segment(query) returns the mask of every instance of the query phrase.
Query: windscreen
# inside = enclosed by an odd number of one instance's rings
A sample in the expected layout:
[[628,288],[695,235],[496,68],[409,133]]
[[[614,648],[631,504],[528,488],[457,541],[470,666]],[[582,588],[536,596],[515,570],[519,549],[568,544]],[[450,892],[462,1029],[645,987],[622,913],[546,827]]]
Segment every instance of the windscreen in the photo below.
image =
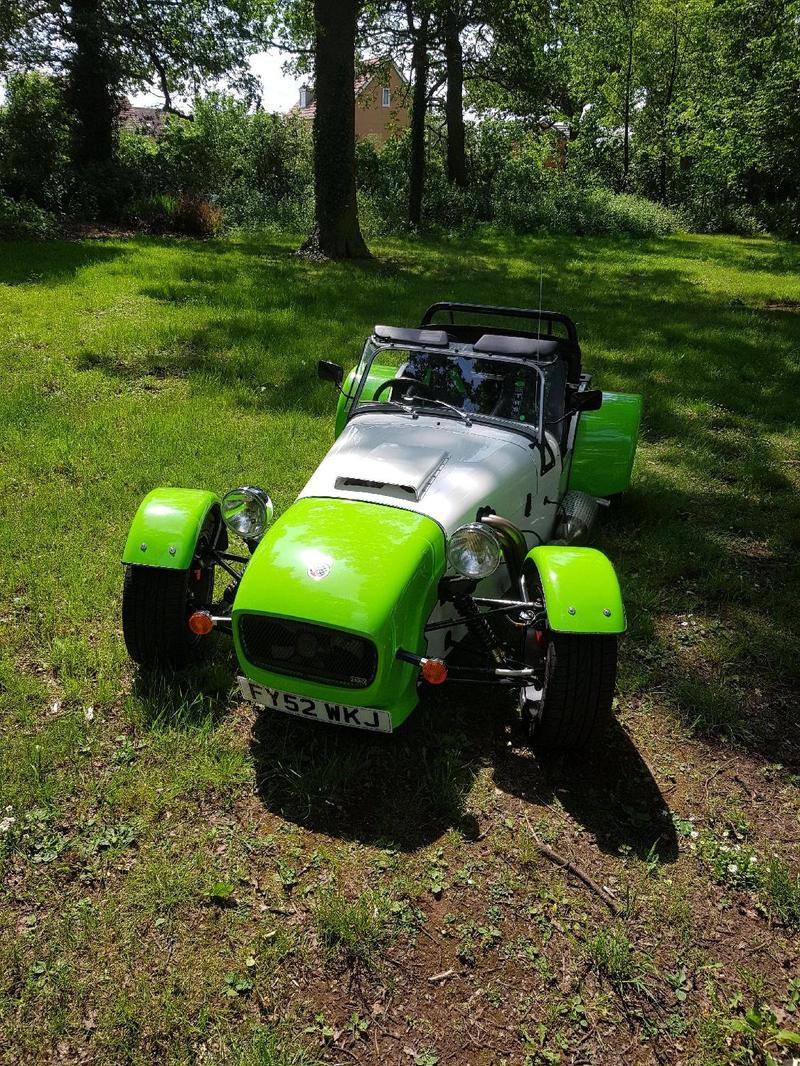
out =
[[[377,396],[378,400],[391,400],[423,409],[427,406],[443,409],[435,401],[446,403],[466,415],[509,421],[535,429],[539,415],[540,376],[535,366],[517,360],[494,357],[488,358],[462,352],[405,351],[394,372],[396,381]],[[386,365],[388,352],[381,351],[374,362]]]

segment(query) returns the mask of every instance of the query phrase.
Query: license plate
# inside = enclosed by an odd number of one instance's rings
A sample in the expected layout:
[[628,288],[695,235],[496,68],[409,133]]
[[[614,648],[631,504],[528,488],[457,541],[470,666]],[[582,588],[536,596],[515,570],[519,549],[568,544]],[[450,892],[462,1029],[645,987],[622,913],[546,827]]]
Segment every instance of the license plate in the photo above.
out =
[[237,679],[244,698],[266,708],[317,721],[377,732],[390,733],[392,729],[391,716],[387,711],[346,705],[292,694],[257,684],[240,675]]

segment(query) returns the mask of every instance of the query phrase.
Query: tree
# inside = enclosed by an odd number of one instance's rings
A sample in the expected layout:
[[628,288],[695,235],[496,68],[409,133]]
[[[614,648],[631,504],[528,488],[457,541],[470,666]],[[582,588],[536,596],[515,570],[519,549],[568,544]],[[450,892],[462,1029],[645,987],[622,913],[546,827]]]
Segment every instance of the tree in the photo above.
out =
[[74,148],[76,164],[103,163],[111,158],[114,138],[114,121],[121,92],[159,86],[166,110],[173,110],[175,97],[196,94],[202,84],[223,79],[231,86],[252,94],[256,84],[246,61],[263,37],[264,0],[47,0],[12,0],[11,8],[0,17],[0,60],[9,70],[43,65],[66,74],[69,100],[75,123]]
[[120,57],[113,44],[113,32],[104,12],[102,0],[71,0],[66,30],[74,50],[66,61],[67,69],[66,105],[74,120],[72,136],[72,162],[79,169],[108,163],[113,156],[115,123],[119,110],[119,100],[122,71]]
[[412,92],[410,130],[410,145],[411,149],[409,179],[409,202],[408,213],[411,226],[417,228],[421,224],[425,174],[425,141],[428,100],[429,45],[431,22],[431,11],[413,0],[406,0],[406,17],[409,37],[412,41]]
[[358,0],[314,0],[315,34],[315,77],[316,105],[313,134],[314,148],[315,229],[304,246],[305,250],[314,250],[334,259],[369,257],[369,252],[360,230],[358,218],[355,173],[355,46]]
[[460,187],[467,186],[465,147],[465,132],[463,108],[464,76],[463,50],[461,36],[469,20],[466,8],[455,0],[450,0],[444,13],[443,33],[446,80],[445,112],[447,131],[447,177],[450,182]]
[[673,198],[673,179],[681,154],[681,131],[690,97],[696,96],[695,76],[703,66],[701,52],[704,42],[700,27],[705,14],[705,0],[651,0],[644,13],[639,62],[638,80],[644,95],[644,103],[635,119],[635,153],[636,183],[640,190],[668,204]]
[[634,77],[634,55],[641,15],[639,0],[617,0],[617,5],[608,12],[611,20],[619,22],[619,32],[623,40],[622,84],[623,148],[622,190],[627,191],[629,183],[630,162],[631,115],[633,103]]

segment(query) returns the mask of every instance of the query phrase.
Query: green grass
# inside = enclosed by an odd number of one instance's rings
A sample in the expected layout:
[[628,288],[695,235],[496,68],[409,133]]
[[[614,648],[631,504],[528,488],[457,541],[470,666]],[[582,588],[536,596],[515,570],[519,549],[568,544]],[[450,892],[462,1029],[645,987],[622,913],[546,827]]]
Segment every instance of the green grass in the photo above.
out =
[[584,946],[587,961],[595,971],[610,982],[614,988],[621,991],[628,987],[644,988],[643,979],[646,969],[637,957],[634,947],[623,929],[612,927],[600,929],[587,940]]
[[[0,1062],[35,1062],[73,1055],[99,1062],[301,1063],[337,1059],[331,1040],[313,1028],[316,1014],[335,1015],[339,1033],[358,1004],[333,999],[331,961],[359,971],[373,1003],[385,981],[386,907],[395,916],[403,1040],[419,1053],[443,1055],[442,1036],[462,1023],[427,977],[458,962],[459,936],[441,933],[440,897],[454,913],[453,929],[498,930],[473,953],[476,979],[498,963],[500,944],[530,942],[530,959],[507,977],[520,999],[503,1006],[529,1028],[546,973],[581,972],[583,947],[557,958],[550,920],[566,909],[598,972],[622,986],[638,974],[637,928],[611,939],[569,899],[540,903],[551,872],[525,847],[522,812],[535,803],[537,832],[569,849],[575,826],[601,849],[606,876],[631,880],[642,923],[685,906],[684,922],[705,929],[709,898],[747,900],[749,886],[721,880],[665,828],[662,799],[628,734],[635,731],[672,775],[689,813],[705,810],[702,789],[710,750],[797,769],[798,753],[800,530],[800,248],[772,241],[680,236],[661,240],[491,238],[437,243],[385,242],[370,264],[312,264],[291,256],[289,243],[117,241],[0,244],[0,870]],[[596,385],[645,394],[645,418],[633,490],[599,539],[620,573],[630,622],[621,660],[619,703],[627,731],[615,734],[612,758],[591,770],[537,767],[497,708],[481,697],[437,696],[386,744],[254,715],[235,698],[233,660],[223,647],[195,674],[153,682],[136,676],[125,656],[119,621],[122,551],[128,524],[141,496],[158,483],[224,489],[248,481],[266,486],[280,511],[291,502],[331,443],[335,395],[314,376],[318,357],[353,365],[374,322],[413,323],[436,298],[534,305],[544,271],[544,305],[574,315]],[[796,859],[788,850],[758,887],[765,936],[798,922]],[[791,788],[777,772],[759,784],[759,804],[796,826]],[[748,806],[755,852],[772,856],[773,839]],[[587,1010],[616,1025],[601,991]],[[332,869],[349,890],[326,895]],[[661,970],[679,966],[667,943]]]
[[367,891],[352,899],[337,888],[327,888],[321,892],[313,910],[313,922],[327,959],[346,963],[351,966],[374,968],[379,950],[388,935],[388,915],[386,901],[378,892]]

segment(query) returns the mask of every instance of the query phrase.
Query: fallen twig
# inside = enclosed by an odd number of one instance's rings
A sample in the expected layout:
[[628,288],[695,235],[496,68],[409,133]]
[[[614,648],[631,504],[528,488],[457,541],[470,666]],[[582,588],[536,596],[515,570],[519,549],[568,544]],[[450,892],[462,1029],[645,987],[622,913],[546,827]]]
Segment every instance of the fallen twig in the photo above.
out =
[[538,850],[543,856],[556,865],[570,872],[606,904],[613,915],[617,917],[620,912],[617,904],[608,891],[597,884],[587,873],[574,863],[554,851],[542,842],[534,830],[526,813],[525,820],[533,840]]
[[719,774],[724,772],[727,768],[728,763],[726,761],[716,766],[716,767],[711,774],[706,778],[704,786],[706,793],[708,792],[709,786],[712,780],[714,780]]
[[428,980],[431,983],[439,983],[456,976],[456,971],[452,968],[429,977]]

